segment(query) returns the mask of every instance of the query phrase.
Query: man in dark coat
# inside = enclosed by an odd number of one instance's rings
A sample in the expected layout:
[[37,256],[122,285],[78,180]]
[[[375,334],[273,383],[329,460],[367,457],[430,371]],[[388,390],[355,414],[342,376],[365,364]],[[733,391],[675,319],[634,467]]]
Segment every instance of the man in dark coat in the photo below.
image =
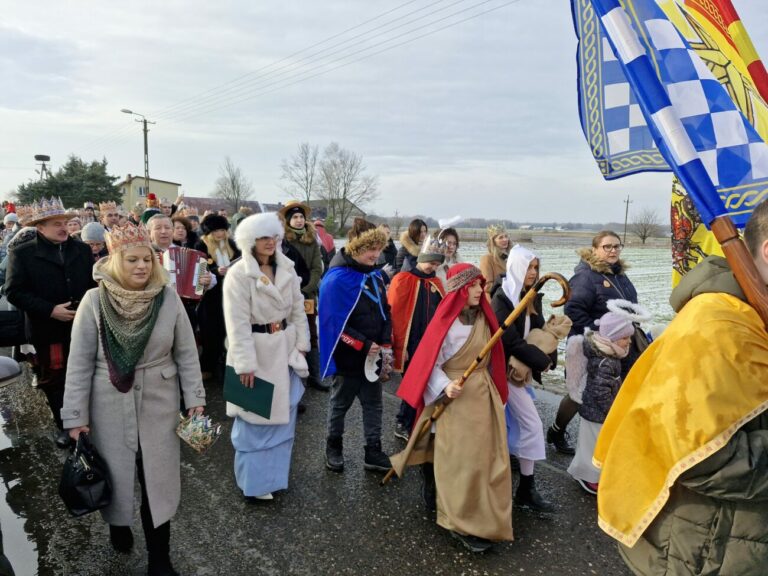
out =
[[37,227],[37,236],[10,251],[5,289],[9,302],[26,313],[30,339],[35,348],[37,356],[36,374],[39,388],[45,393],[59,431],[55,442],[61,447],[69,445],[69,438],[63,428],[60,412],[62,406],[72,324],[78,304],[87,290],[95,286],[92,276],[93,259],[88,245],[69,237],[66,226],[68,218],[59,199],[43,200],[39,203],[17,207],[24,225]]

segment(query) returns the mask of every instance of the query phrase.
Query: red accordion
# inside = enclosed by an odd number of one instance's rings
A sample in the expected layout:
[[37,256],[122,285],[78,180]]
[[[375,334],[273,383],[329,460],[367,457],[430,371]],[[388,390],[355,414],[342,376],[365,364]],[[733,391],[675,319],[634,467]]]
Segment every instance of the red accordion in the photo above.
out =
[[203,297],[204,287],[200,280],[202,275],[208,271],[207,258],[204,252],[188,248],[173,245],[160,254],[160,262],[169,275],[171,283],[175,288],[179,296],[186,299],[199,300]]

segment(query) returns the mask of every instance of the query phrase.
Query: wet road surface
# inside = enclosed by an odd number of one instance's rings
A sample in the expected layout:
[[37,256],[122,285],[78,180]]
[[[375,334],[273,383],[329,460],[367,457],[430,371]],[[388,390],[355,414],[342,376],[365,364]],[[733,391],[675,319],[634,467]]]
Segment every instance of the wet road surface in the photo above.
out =
[[[245,502],[233,479],[233,452],[229,438],[231,420],[226,419],[219,383],[207,384],[209,413],[225,426],[220,440],[206,455],[198,455],[186,446],[182,446],[182,502],[172,526],[171,546],[174,565],[183,575],[281,575],[288,574],[485,575],[536,574],[559,575],[629,575],[612,541],[596,527],[595,498],[583,492],[565,471],[570,458],[548,451],[548,462],[536,464],[536,481],[541,492],[558,506],[557,514],[543,515],[515,508],[513,514],[515,542],[501,544],[482,556],[468,553],[425,511],[419,494],[420,480],[416,470],[410,470],[404,479],[379,487],[380,475],[364,471],[362,428],[359,406],[355,403],[347,418],[344,474],[333,474],[324,468],[325,422],[328,394],[309,389],[305,395],[307,412],[299,417],[289,490],[276,494],[274,501],[254,504]],[[146,554],[136,506],[134,532],[137,542],[131,554],[118,554],[110,547],[107,528],[98,513],[73,520],[58,499],[57,486],[65,453],[53,444],[54,425],[42,394],[31,386],[28,370],[19,382],[0,390],[0,513],[5,551],[19,576],[36,575],[97,576],[146,574]],[[404,446],[392,433],[399,400],[393,396],[395,383],[387,383],[384,404],[384,449],[391,454]],[[537,402],[545,424],[551,423],[559,397],[541,389]],[[578,417],[570,429],[574,439]]]

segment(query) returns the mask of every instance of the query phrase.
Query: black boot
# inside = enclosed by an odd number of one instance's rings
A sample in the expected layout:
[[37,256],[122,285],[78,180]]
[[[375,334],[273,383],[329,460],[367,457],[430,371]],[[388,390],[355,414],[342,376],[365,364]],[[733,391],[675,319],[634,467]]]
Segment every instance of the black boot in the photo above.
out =
[[126,553],[132,549],[134,542],[132,531],[129,526],[121,526],[109,525],[110,537],[111,544],[114,549],[119,552]]
[[320,378],[320,369],[319,350],[316,348],[312,348],[306,355],[307,364],[308,364],[309,375],[306,381],[308,386],[317,390],[324,392],[328,392],[331,386]]
[[437,510],[436,501],[436,486],[434,474],[434,465],[431,463],[425,463],[420,466],[420,470],[422,478],[422,485],[421,492],[422,498],[426,507],[430,512],[434,512]]
[[343,449],[343,444],[342,437],[328,437],[326,447],[326,467],[333,472],[342,472],[344,468]]
[[570,444],[568,440],[570,435],[564,430],[556,429],[556,424],[547,429],[547,442],[554,445],[557,452],[568,455],[575,455],[575,449]]
[[384,472],[388,472],[392,467],[389,457],[381,450],[381,442],[379,441],[364,447],[365,451],[364,466],[365,470]]
[[178,572],[173,568],[170,558],[170,521],[150,530],[145,527],[145,536],[147,544],[148,556],[148,576],[179,576]]
[[521,475],[519,484],[515,494],[515,505],[522,507],[526,507],[538,512],[550,513],[555,511],[555,508],[550,501],[545,500],[537,490],[535,486],[534,475],[527,476]]

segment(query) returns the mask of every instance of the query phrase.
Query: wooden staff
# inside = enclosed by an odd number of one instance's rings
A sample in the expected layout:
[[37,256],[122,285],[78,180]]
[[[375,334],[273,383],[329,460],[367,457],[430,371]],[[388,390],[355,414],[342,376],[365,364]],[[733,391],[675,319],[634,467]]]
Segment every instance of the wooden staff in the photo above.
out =
[[[503,334],[512,324],[527,308],[547,281],[554,280],[560,284],[563,292],[561,298],[551,304],[552,308],[564,305],[570,297],[570,286],[565,277],[558,273],[550,272],[542,276],[533,287],[529,289],[519,303],[500,326],[475,359],[462,375],[457,384],[461,388],[469,377],[493,348]],[[452,399],[445,397],[436,407],[429,418],[417,432],[417,441],[431,430],[433,424],[440,417]],[[392,467],[382,480],[381,485],[386,484],[396,472]]]

